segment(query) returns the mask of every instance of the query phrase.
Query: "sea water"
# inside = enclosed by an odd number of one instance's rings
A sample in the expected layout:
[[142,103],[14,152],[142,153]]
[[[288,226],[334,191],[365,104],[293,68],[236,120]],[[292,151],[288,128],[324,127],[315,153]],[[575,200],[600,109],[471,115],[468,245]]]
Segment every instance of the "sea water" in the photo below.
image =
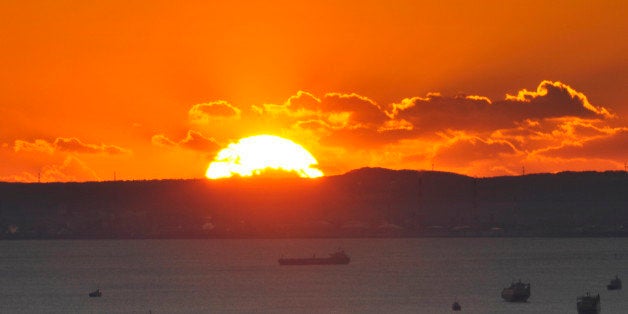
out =
[[[606,284],[616,275],[628,281],[628,238],[427,238],[423,239],[236,239],[204,240],[88,240],[0,241],[0,313],[449,313],[453,302],[458,300],[464,313],[576,313],[576,297],[587,292],[600,293],[603,313],[628,313],[628,296],[624,290],[606,291]],[[305,266],[279,266],[277,260],[281,256],[291,257],[324,256],[341,247],[352,257],[349,265]],[[507,303],[500,298],[501,289],[518,279],[531,283],[531,296],[527,303]],[[102,298],[90,298],[87,293],[97,289],[102,290]]]

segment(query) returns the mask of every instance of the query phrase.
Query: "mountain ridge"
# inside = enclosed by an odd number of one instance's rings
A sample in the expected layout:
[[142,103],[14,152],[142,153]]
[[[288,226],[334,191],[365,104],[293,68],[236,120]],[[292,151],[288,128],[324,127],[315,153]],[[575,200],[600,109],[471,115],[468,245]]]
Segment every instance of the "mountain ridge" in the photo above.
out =
[[199,179],[49,183],[0,183],[0,237],[7,239],[38,238],[126,238],[233,237],[340,237],[407,236],[626,236],[628,223],[628,175],[622,171],[596,172],[592,171],[477,178],[453,173],[419,170],[394,170],[383,168],[359,168],[341,175],[313,179],[261,177],[214,180]]

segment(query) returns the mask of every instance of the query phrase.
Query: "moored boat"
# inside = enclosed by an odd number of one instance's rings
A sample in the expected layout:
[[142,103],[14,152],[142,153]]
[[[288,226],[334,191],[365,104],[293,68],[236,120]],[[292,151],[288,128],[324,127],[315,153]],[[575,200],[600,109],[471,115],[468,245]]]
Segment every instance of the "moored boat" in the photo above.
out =
[[617,275],[616,275],[614,279],[610,280],[612,281],[607,285],[607,289],[610,290],[618,290],[622,289],[622,284],[621,279],[619,279]]
[[503,299],[509,302],[526,302],[530,295],[530,283],[522,283],[520,279],[518,282],[514,282],[508,287],[503,289],[501,295]]
[[456,300],[452,305],[452,311],[461,311],[461,306]]
[[577,298],[577,306],[578,314],[599,314],[601,310],[601,303],[599,293],[595,296],[590,295],[587,291],[586,295]]
[[350,262],[350,258],[343,250],[339,250],[339,251],[332,253],[327,257],[318,258],[314,256],[306,258],[287,258],[281,257],[278,261],[280,265],[328,265],[347,264]]

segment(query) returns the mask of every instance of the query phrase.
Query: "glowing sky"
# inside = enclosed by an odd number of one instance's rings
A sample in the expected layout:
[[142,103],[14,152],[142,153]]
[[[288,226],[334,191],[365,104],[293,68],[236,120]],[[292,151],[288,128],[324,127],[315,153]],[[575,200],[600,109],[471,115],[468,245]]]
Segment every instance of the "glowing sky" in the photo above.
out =
[[432,169],[481,176],[519,174],[524,165],[527,173],[572,170],[623,170],[628,157],[627,7],[627,1],[244,1],[29,1],[7,0],[0,3],[0,181],[72,181],[119,179],[201,178],[218,151],[243,137],[271,133],[294,141],[313,153],[325,175],[340,174],[359,167],[376,166],[397,169]]

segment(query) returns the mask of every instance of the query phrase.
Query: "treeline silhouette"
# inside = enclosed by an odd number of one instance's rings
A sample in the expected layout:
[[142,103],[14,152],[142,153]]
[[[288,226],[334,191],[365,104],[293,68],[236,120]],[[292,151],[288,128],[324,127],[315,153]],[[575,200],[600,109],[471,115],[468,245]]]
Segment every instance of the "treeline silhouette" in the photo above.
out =
[[628,177],[625,172],[574,172],[486,178],[474,178],[450,173],[429,171],[391,170],[379,168],[362,168],[342,175],[313,179],[273,177],[237,178],[221,180],[167,180],[70,183],[0,183],[0,239],[60,238],[159,238],[266,237],[387,237],[412,236],[628,236]]

